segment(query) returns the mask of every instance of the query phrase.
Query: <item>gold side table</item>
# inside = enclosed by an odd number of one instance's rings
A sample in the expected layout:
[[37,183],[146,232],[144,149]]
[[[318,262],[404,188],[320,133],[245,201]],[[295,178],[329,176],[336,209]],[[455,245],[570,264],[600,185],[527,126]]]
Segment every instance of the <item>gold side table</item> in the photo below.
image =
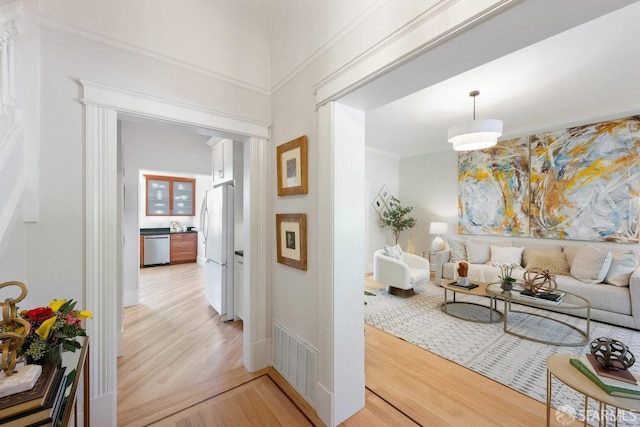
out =
[[[612,396],[608,394],[594,383],[576,368],[570,364],[570,359],[578,356],[567,354],[551,355],[547,360],[547,372],[546,425],[550,427],[552,390],[552,382],[554,378],[579,393],[584,395],[584,408],[581,420],[586,427],[589,420],[597,420],[599,426],[606,426],[608,421],[614,421],[617,427],[619,419],[624,419],[634,425],[640,425],[640,400]],[[556,418],[562,425],[570,425],[577,419],[573,416],[557,411]],[[595,400],[598,404],[598,414],[590,414],[588,407],[589,398]],[[613,413],[609,415],[608,406],[614,409]],[[577,416],[577,408],[573,408]]]

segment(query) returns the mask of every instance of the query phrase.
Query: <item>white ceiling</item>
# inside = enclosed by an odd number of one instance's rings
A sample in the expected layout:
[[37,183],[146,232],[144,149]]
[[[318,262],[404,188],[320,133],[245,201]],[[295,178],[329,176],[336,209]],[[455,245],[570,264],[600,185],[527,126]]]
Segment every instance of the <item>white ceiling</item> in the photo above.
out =
[[[451,149],[446,140],[448,126],[472,119],[473,101],[468,92],[478,89],[481,93],[476,99],[476,118],[498,118],[504,121],[503,139],[535,131],[613,117],[628,113],[638,114],[640,99],[640,2],[578,2],[584,8],[567,17],[566,23],[549,11],[559,12],[558,7],[545,10],[540,5],[543,0],[528,1],[514,6],[504,14],[482,24],[424,54],[400,69],[345,97],[342,101],[367,111],[366,128],[367,146],[387,151],[403,157]],[[536,31],[543,35],[571,25],[572,19],[586,21],[603,13],[601,7],[606,4],[612,10],[630,3],[634,4],[475,67],[469,67],[469,63],[481,61],[483,56],[513,48],[518,43],[528,43],[527,38],[536,37]],[[411,90],[411,80],[422,81],[426,88],[394,101],[393,99]],[[553,26],[544,20],[536,21],[535,11],[555,22]],[[506,14],[511,27],[505,29]],[[524,7],[534,4],[536,11]],[[520,15],[520,21],[512,19],[514,15]],[[589,11],[587,3],[597,8]],[[576,1],[562,0],[567,5]]]

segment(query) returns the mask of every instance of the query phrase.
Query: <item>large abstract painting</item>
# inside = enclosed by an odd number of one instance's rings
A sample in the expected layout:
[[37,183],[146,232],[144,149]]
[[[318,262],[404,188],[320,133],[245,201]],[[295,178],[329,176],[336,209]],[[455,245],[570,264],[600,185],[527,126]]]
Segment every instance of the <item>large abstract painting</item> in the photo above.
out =
[[640,115],[543,133],[502,142],[498,146],[485,150],[459,154],[459,233],[540,237],[544,238],[638,243],[640,210]]
[[459,195],[459,232],[467,234],[484,234],[514,236],[527,236],[529,232],[528,210],[529,204],[529,154],[528,137],[503,141],[497,146],[485,150],[461,153],[459,159],[458,191]]
[[638,242],[638,226],[640,195],[640,115],[534,135],[531,140],[531,236],[559,239],[586,240],[602,240],[620,242]]

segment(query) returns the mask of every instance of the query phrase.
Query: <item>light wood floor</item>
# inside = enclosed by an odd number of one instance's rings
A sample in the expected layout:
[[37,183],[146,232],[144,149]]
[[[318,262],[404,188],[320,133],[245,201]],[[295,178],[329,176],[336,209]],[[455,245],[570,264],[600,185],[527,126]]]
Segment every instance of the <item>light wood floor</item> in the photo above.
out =
[[[222,322],[204,300],[202,268],[196,264],[141,269],[141,304],[125,309],[125,355],[118,360],[118,426],[287,426],[324,425],[312,409],[275,370],[269,368],[250,374],[242,365],[242,322]],[[544,426],[546,409],[544,405],[495,382],[374,328],[367,326],[365,331],[366,407],[340,425],[347,427],[372,426],[501,426]],[[368,278],[365,282],[365,288],[374,289],[381,286]]]

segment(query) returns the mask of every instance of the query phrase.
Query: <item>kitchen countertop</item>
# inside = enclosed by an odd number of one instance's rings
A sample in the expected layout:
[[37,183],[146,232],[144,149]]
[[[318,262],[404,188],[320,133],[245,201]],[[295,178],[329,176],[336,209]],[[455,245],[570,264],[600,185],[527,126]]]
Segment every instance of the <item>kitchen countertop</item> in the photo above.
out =
[[140,235],[157,235],[174,234],[178,234],[197,233],[197,231],[191,229],[194,227],[188,227],[188,231],[184,231],[176,232],[170,231],[169,227],[162,227],[158,228],[140,228]]

